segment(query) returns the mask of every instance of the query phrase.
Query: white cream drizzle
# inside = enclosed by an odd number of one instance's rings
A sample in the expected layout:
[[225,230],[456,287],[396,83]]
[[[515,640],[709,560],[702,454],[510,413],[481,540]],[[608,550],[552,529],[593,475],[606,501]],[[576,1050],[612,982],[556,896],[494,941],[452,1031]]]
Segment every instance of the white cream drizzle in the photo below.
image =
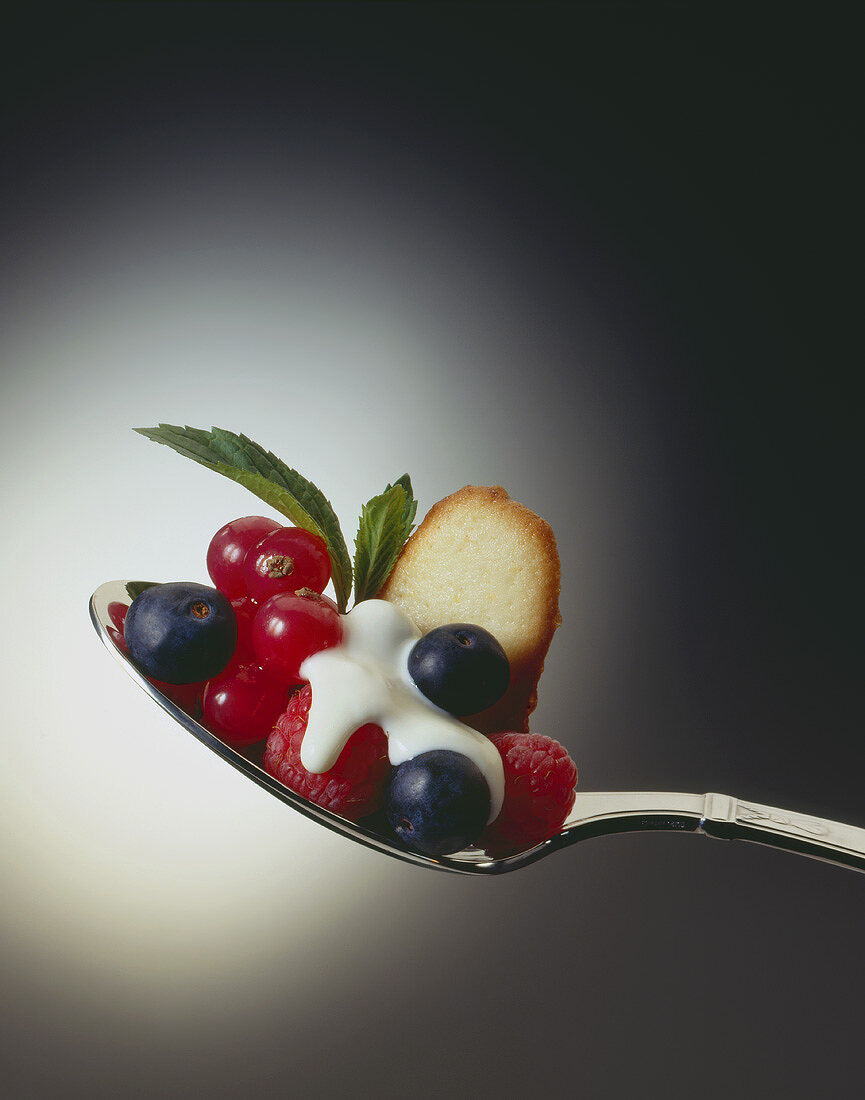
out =
[[490,822],[499,815],[504,796],[504,775],[501,757],[491,741],[430,702],[415,685],[408,672],[408,654],[421,633],[397,607],[383,600],[364,600],[343,617],[344,636],[341,644],[314,654],[301,664],[301,676],[312,684],[312,703],[301,749],[301,763],[311,773],[322,773],[332,768],[353,732],[367,722],[381,726],[388,738],[388,759],[395,766],[427,751],[447,749],[463,754],[474,761],[488,782],[491,798]]

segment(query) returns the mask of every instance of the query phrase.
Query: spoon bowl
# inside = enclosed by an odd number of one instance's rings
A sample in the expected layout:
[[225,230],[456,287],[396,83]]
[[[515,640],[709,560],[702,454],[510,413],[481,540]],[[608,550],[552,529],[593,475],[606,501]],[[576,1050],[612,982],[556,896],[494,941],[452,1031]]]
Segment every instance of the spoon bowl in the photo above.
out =
[[620,832],[655,831],[693,832],[723,839],[745,839],[865,872],[865,829],[758,804],[715,793],[697,795],[671,792],[577,792],[573,808],[558,834],[544,842],[508,856],[495,858],[475,846],[448,856],[431,857],[406,849],[398,840],[367,824],[351,822],[305,799],[268,774],[261,765],[262,749],[260,743],[242,751],[225,744],[149,681],[113,639],[112,605],[130,606],[134,595],[149,582],[116,580],[102,584],[90,598],[90,616],[98,636],[130,677],[179,724],[217,755],[282,802],[329,829],[391,857],[423,867],[460,874],[495,875],[519,869],[577,841]]

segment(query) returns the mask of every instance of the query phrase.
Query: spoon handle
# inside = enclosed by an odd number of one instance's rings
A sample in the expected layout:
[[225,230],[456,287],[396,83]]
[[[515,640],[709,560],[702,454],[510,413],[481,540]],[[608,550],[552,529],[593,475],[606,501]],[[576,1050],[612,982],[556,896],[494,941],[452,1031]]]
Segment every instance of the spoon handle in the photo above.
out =
[[570,815],[564,826],[562,839],[567,843],[591,837],[619,832],[655,830],[699,832],[719,839],[742,839],[782,849],[865,872],[865,829],[716,793],[701,795],[664,792],[578,792]]
[[705,795],[705,810],[700,829],[708,835],[725,839],[742,839],[783,849],[865,872],[865,829],[841,823],[714,793]]

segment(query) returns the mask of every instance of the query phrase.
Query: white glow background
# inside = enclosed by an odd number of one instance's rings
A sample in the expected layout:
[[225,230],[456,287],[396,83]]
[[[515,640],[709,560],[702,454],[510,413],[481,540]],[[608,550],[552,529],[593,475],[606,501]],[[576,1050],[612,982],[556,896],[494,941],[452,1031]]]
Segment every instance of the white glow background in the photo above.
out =
[[[595,264],[615,265],[614,231],[586,207],[586,256],[569,243],[566,281],[554,226],[521,219],[519,188],[499,195],[457,142],[445,162],[411,130],[411,111],[369,119],[302,89],[296,106],[268,111],[263,96],[211,114],[194,102],[94,130],[92,141],[61,140],[21,172],[28,185],[3,238],[6,291],[2,307],[2,574],[5,580],[2,700],[0,977],[5,992],[4,1050],[15,1095],[154,1095],[355,1094],[358,1072],[378,1096],[553,1094],[581,1078],[590,1096],[629,1095],[624,1081],[652,1080],[648,1095],[687,1095],[695,1074],[722,1052],[729,1074],[772,1089],[783,1049],[787,1090],[822,1079],[794,1036],[804,967],[810,1005],[836,1002],[843,947],[857,941],[857,879],[777,855],[678,837],[620,838],[588,844],[515,876],[476,882],[419,871],[356,847],[291,812],[192,740],[127,679],[98,642],[86,615],[89,593],[109,578],[206,579],[204,556],[211,534],[232,517],[267,510],[237,486],[132,433],[162,421],[241,430],[301,470],[329,494],[351,544],[361,503],[407,469],[424,510],[463,483],[498,483],[553,523],[563,560],[563,623],[547,664],[535,726],[569,746],[587,787],[722,788],[768,801],[776,765],[754,745],[785,745],[784,724],[797,708],[792,675],[769,670],[755,709],[735,694],[765,652],[758,622],[745,629],[747,671],[732,649],[718,667],[710,645],[731,561],[704,561],[688,468],[701,413],[690,390],[666,391],[658,348],[675,328],[675,306],[643,328],[652,290],[630,284],[624,260],[616,297],[598,295]],[[761,1040],[729,1026],[754,975],[763,973],[772,990],[776,1025]],[[825,917],[815,898],[832,890],[833,942],[811,935]],[[529,174],[519,186],[543,202],[544,181]],[[695,993],[713,991],[699,1014]]]
[[[555,523],[565,559],[565,625],[550,663],[543,715],[551,729],[576,688],[586,711],[604,687],[605,656],[630,579],[629,538],[641,510],[627,488],[628,465],[657,446],[636,393],[614,394],[621,356],[599,338],[599,321],[574,301],[546,302],[548,289],[532,284],[518,233],[475,205],[483,198],[430,175],[409,202],[373,149],[359,160],[326,138],[317,158],[299,142],[270,157],[234,132],[227,164],[210,148],[160,167],[149,153],[109,145],[96,167],[82,161],[77,193],[49,180],[31,215],[50,231],[19,238],[19,279],[2,327],[6,375],[2,427],[7,449],[23,461],[3,487],[3,513],[13,521],[3,542],[3,570],[16,596],[7,609],[3,691],[7,764],[2,774],[3,867],[8,896],[1,929],[13,985],[24,980],[43,1011],[69,1013],[70,1040],[92,1015],[110,1032],[119,1020],[172,1033],[193,1015],[198,1029],[238,1027],[287,995],[306,1013],[324,1011],[335,992],[322,975],[351,975],[338,994],[353,996],[385,957],[396,971],[431,903],[478,888],[405,869],[335,838],[263,794],[182,732],[124,677],[98,643],[87,620],[86,599],[99,582],[118,577],[207,580],[203,557],[211,534],[228,519],[262,509],[245,491],[136,436],[130,429],[163,421],[243,430],[302,470],[330,494],[350,541],[361,503],[408,468],[424,509],[461,483],[501,483]],[[396,894],[400,905],[389,917],[381,898]]]

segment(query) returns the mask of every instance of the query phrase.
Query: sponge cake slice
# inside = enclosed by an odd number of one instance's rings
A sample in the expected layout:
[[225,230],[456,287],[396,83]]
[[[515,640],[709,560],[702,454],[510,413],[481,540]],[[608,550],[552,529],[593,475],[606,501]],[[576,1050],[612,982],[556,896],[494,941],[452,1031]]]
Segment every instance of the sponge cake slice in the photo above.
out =
[[510,685],[502,699],[488,710],[462,720],[482,732],[527,731],[529,716],[537,704],[537,685],[552,637],[561,620],[559,612],[560,566],[555,538],[549,525],[532,511],[513,500],[502,487],[466,486],[435,504],[406,545],[378,597],[394,603],[410,617],[422,632],[455,622],[474,623],[495,635],[508,656],[511,672]]

